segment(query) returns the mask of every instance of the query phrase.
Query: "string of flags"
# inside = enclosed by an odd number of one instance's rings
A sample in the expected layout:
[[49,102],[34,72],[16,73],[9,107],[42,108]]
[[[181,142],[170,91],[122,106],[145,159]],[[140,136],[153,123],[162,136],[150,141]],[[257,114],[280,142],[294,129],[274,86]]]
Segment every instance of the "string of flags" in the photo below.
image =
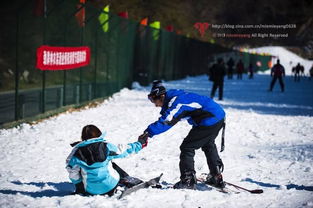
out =
[[[100,24],[104,32],[108,32],[109,30],[109,20],[110,16],[109,14],[110,8],[109,10],[109,5],[106,5],[103,9],[98,18]],[[154,40],[158,40],[159,36],[159,31],[161,28],[161,23],[160,21],[156,21],[149,23],[149,20],[147,16],[140,21],[140,25],[147,26],[153,28],[153,35],[152,35]],[[126,11],[124,12],[119,12],[118,15],[119,17],[127,19],[129,18],[128,12]],[[165,27],[165,30],[169,32],[175,32],[174,27],[173,25],[169,25]],[[177,34],[181,34],[180,31],[176,31]]]
[[[103,31],[103,32],[107,33],[109,31],[110,17],[110,7],[111,6],[108,5],[104,6],[101,12],[98,17],[99,22]],[[161,22],[159,21],[154,21],[150,23],[148,17],[144,17],[140,22],[140,25],[147,26],[148,26],[153,29],[152,30],[152,36],[154,40],[158,40],[159,38],[161,26]],[[85,6],[84,6],[87,0],[79,0],[79,4],[77,6],[77,11],[75,15],[75,16],[80,27],[84,27],[85,25]],[[173,25],[168,25],[164,27],[164,29],[169,32],[174,32],[179,35],[184,34],[179,30],[175,30]],[[126,19],[130,18],[129,17],[128,11],[122,11],[124,12],[119,12],[117,15],[122,18]],[[202,30],[208,29],[206,28],[200,27],[199,23],[197,23],[193,26],[201,33],[201,37],[203,37],[204,32]],[[213,44],[216,42],[213,38],[209,38],[209,42]],[[186,34],[186,37],[190,38],[190,34]],[[43,1],[41,0],[35,0],[38,1]],[[207,25],[203,25],[206,26],[207,28]]]

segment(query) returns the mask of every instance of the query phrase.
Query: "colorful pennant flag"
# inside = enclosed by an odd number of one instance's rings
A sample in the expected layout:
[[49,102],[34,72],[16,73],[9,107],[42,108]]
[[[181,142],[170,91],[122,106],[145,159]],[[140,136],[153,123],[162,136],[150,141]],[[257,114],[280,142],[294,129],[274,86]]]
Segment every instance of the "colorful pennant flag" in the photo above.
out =
[[80,0],[80,4],[77,5],[77,9],[79,9],[77,13],[75,15],[77,21],[80,27],[84,27],[85,25],[85,9],[84,5],[86,1],[87,0]]
[[165,27],[166,30],[170,32],[173,32],[174,30],[174,29],[173,25],[169,25]]
[[35,0],[35,5],[33,10],[33,14],[36,16],[43,16],[44,14],[44,2],[45,4],[44,0]]
[[156,22],[152,22],[150,25],[151,28],[154,28],[152,32],[152,35],[154,40],[158,40],[159,39],[159,35],[160,23],[159,21],[154,21]]
[[156,22],[152,22],[150,25],[150,27],[157,29],[160,29],[160,22],[159,21],[154,21]]
[[102,27],[102,28],[104,32],[108,32],[109,28],[109,6],[108,4],[105,8],[104,6],[103,13],[102,11],[98,18]]
[[147,26],[148,24],[148,18],[145,18],[141,20],[140,23],[142,25],[143,25]]
[[215,44],[215,40],[212,38],[210,40],[209,38],[209,42],[212,44]]
[[127,11],[125,12],[119,12],[118,15],[119,16],[123,18],[128,19],[128,12]]

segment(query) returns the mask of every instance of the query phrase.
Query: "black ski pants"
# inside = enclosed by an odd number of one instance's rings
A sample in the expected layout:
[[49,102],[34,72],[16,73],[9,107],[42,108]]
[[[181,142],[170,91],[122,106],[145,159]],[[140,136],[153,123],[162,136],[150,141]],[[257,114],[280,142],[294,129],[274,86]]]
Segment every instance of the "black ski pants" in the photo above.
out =
[[218,81],[220,82],[213,82],[213,84],[211,92],[211,97],[212,99],[215,95],[215,93],[218,87],[219,90],[219,100],[222,100],[223,98],[223,90],[224,82],[222,81]]
[[282,77],[283,76],[274,76],[271,82],[270,87],[270,91],[272,91],[274,86],[277,79],[279,80],[280,87],[282,92],[284,92],[284,83]]
[[224,125],[224,120],[223,120],[214,125],[206,127],[202,126],[192,128],[187,136],[183,141],[180,147],[181,152],[180,157],[180,161],[179,165],[181,176],[181,178],[184,178],[186,172],[193,171],[195,172],[194,167],[194,162],[195,150],[201,148],[205,154],[208,166],[211,174],[214,175],[219,172],[218,166],[224,166],[220,157],[219,157],[217,149],[215,144],[215,140],[219,132]]

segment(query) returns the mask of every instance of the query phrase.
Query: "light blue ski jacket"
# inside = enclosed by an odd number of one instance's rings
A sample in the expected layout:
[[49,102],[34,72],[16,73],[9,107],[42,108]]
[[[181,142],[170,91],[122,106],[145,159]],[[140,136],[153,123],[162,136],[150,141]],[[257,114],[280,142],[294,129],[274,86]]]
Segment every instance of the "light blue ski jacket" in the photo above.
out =
[[114,159],[127,157],[129,155],[133,153],[138,153],[142,148],[141,142],[136,142],[125,145],[114,145],[105,141],[104,137],[105,133],[98,138],[94,138],[83,141],[76,145],[74,147],[72,151],[68,157],[66,161],[66,168],[69,174],[70,180],[75,184],[83,182],[86,191],[90,194],[103,194],[108,192],[115,188],[119,181],[120,177],[118,173],[112,166],[111,161]]

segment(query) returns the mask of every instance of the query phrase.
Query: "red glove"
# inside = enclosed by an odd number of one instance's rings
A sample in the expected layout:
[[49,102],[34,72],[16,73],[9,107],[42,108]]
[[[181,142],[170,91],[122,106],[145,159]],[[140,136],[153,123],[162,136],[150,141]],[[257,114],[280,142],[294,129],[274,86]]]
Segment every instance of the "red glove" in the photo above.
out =
[[140,142],[142,146],[142,148],[146,147],[148,143],[148,139],[149,135],[148,132],[144,132],[143,134],[138,137],[138,142]]

